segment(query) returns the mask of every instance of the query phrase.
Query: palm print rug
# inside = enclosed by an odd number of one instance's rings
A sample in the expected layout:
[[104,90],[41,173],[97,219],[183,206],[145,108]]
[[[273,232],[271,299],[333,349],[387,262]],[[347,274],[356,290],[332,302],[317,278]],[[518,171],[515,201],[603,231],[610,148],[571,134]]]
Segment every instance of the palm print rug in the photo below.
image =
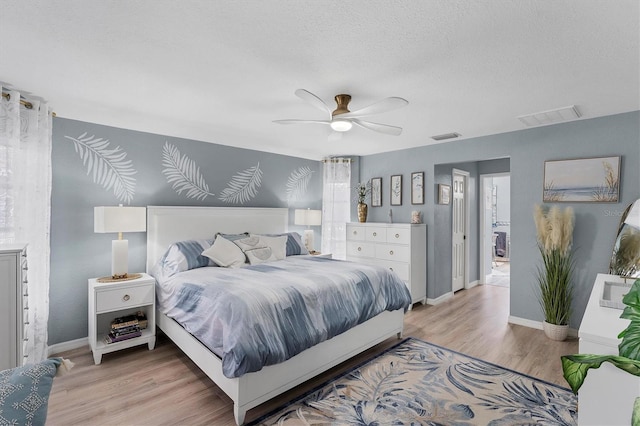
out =
[[322,385],[292,402],[255,421],[253,425],[298,425],[302,424],[359,425],[479,425],[503,426],[539,424],[544,425],[577,425],[577,397],[568,389],[414,338],[408,338],[381,354],[348,372]]

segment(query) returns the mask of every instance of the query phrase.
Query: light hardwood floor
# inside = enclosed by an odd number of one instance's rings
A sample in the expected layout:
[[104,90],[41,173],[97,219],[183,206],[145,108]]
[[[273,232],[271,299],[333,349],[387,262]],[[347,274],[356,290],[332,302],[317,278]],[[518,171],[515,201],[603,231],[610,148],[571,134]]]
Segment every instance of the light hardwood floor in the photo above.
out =
[[[145,345],[103,356],[102,365],[95,366],[89,347],[58,354],[70,359],[76,364],[69,374],[55,379],[49,403],[47,425],[234,425],[232,401],[214,384],[166,337],[160,335],[155,350],[149,352]],[[578,343],[576,339],[560,342],[551,341],[539,330],[508,324],[509,288],[481,285],[455,294],[453,298],[437,306],[424,306],[417,304],[405,317],[405,335],[419,338],[566,387],[562,374],[559,356],[578,352]],[[340,365],[326,373],[248,412],[246,420],[250,421],[262,415],[396,343],[398,339],[389,339],[359,356]]]

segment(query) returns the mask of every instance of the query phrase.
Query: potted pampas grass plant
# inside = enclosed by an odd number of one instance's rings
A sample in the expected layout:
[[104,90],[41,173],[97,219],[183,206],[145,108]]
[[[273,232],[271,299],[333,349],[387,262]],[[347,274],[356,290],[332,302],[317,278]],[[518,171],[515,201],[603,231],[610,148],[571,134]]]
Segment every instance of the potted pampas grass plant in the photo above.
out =
[[544,316],[543,328],[547,337],[553,340],[565,340],[568,334],[569,322],[572,310],[573,288],[572,278],[574,266],[572,246],[574,222],[574,215],[572,207],[568,207],[563,211],[555,205],[545,212],[541,206],[534,205],[534,218],[537,234],[537,245],[542,258],[542,265],[537,268],[538,297]]

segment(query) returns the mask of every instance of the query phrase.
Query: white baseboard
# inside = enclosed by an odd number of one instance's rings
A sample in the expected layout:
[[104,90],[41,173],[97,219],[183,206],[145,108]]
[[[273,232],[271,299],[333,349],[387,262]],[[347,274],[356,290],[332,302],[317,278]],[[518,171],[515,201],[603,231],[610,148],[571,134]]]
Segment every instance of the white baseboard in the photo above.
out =
[[[536,329],[543,330],[543,323],[540,321],[536,321],[518,317],[513,316],[509,316],[508,321],[509,323],[523,326]],[[578,330],[569,327],[568,336],[571,337],[578,337]]]
[[448,292],[434,299],[428,298],[427,299],[427,304],[430,305],[437,305],[443,302],[452,297],[453,297],[453,292]]
[[465,289],[469,289],[474,287],[480,284],[479,280],[476,280],[471,282],[466,285]]
[[70,341],[58,343],[50,346],[48,346],[48,356],[80,348],[84,346],[88,346],[88,337],[84,337],[86,338],[82,338]]

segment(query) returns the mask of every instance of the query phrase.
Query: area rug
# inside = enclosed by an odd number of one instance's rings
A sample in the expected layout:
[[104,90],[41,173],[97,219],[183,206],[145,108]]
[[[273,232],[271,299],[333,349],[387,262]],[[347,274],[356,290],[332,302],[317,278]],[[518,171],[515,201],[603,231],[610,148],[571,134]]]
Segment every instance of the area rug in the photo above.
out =
[[348,372],[322,385],[296,400],[253,422],[254,425],[297,425],[301,424],[364,425],[479,425],[503,426],[539,424],[544,425],[577,425],[577,397],[568,389],[414,338],[409,338],[383,353]]

